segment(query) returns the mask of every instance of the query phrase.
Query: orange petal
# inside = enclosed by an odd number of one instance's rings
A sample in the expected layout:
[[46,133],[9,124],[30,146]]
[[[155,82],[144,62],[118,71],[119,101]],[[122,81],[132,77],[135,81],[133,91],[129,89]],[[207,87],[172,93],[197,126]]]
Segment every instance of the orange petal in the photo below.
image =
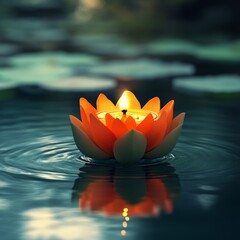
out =
[[162,157],[168,154],[173,149],[177,142],[178,138],[179,138],[182,127],[181,123],[179,126],[174,129],[168,134],[167,135],[162,142],[159,143],[154,149],[149,152],[145,154],[145,158],[149,158],[150,159],[155,158]]
[[110,129],[112,125],[112,124],[115,119],[116,118],[112,117],[112,114],[111,116],[108,112],[105,116],[105,118],[106,126]]
[[136,123],[133,117],[130,116],[126,119],[125,124],[126,126],[129,130],[134,129],[135,129],[137,124]]
[[168,128],[169,130],[172,121],[173,115],[174,100],[172,100],[168,102],[161,110],[162,111],[160,112],[165,111],[167,115],[167,122]]
[[160,99],[157,97],[155,97],[151,99],[144,105],[142,109],[145,110],[152,111],[158,113],[160,109]]
[[120,119],[116,118],[112,123],[111,128],[110,128],[113,133],[115,134],[116,138],[119,138],[125,134],[128,130],[128,128],[126,126]]
[[80,98],[79,102],[80,104],[80,108],[82,107],[87,115],[87,116],[91,114],[89,113],[96,114],[97,110],[90,104],[92,103],[90,103],[84,98]]
[[90,121],[91,131],[93,138],[94,141],[99,147],[101,149],[105,152],[111,156],[113,156],[113,145],[116,140],[116,138],[114,134],[97,118],[92,114],[90,114]]
[[85,131],[84,128],[83,124],[79,119],[72,115],[69,115],[70,119],[70,122],[75,126]]
[[165,112],[162,112],[162,113],[154,123],[151,130],[150,131],[147,135],[147,139],[148,143],[146,151],[149,151],[158,145],[163,139],[165,135],[167,128],[167,116]]
[[112,111],[117,110],[116,106],[112,103],[113,102],[109,100],[105,95],[101,93],[98,97],[97,100],[96,104],[97,106],[97,111]]
[[141,132],[146,136],[147,136],[147,135],[152,128],[153,124],[154,124],[154,120],[152,114],[150,114],[152,113],[148,114],[142,122],[137,126],[136,130],[140,131]]
[[82,123],[87,134],[91,137],[92,135],[91,133],[90,120],[85,111],[81,106],[80,108],[80,112]]
[[92,158],[101,160],[106,159],[110,159],[111,157],[101,150],[93,141],[89,136],[89,135],[85,133],[82,129],[72,124],[71,123],[72,129],[73,137],[76,145],[81,152],[87,156],[91,157]]
[[120,98],[119,99],[116,105],[117,108],[120,109],[121,109],[120,103],[126,98],[127,100],[127,106],[124,106],[129,109],[131,108],[134,109],[141,109],[141,106],[135,95],[130,91],[126,90],[128,91],[124,91],[124,92]]
[[174,118],[171,123],[171,126],[169,132],[171,131],[180,125],[184,123],[183,122],[185,118],[185,112],[181,113]]

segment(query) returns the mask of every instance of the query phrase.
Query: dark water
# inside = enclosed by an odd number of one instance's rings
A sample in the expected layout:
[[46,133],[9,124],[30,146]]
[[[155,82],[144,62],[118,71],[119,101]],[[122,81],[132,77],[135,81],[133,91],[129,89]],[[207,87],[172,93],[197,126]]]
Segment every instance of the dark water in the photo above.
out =
[[[79,159],[80,154],[73,141],[69,124],[68,114],[78,114],[78,100],[40,100],[17,97],[0,103],[0,230],[4,240],[21,239],[25,240],[32,239],[150,239],[234,239],[237,235],[240,216],[239,194],[240,174],[239,149],[239,124],[240,120],[239,105],[236,100],[210,99],[197,99],[164,93],[159,90],[159,96],[163,96],[164,101],[170,100],[169,96],[174,95],[176,102],[176,112],[186,111],[187,115],[181,137],[171,156],[163,163],[156,163],[126,168],[118,165],[91,165]],[[151,92],[139,92],[137,94],[140,99],[153,97]]]

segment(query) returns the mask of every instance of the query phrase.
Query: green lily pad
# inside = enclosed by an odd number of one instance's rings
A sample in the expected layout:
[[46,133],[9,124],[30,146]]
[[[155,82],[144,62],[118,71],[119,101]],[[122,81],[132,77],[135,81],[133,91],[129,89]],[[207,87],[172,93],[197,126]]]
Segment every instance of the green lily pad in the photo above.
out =
[[198,50],[198,46],[190,42],[184,40],[178,39],[165,39],[163,40],[157,40],[153,42],[148,43],[146,49],[146,51],[150,54],[158,55],[156,54],[165,55],[174,55],[179,54],[184,55],[182,54],[190,55],[194,55],[197,50]]
[[107,79],[95,77],[85,76],[78,76],[80,77],[76,77],[68,78],[56,81],[48,82],[41,83],[40,86],[44,89],[48,91],[61,92],[71,92],[102,91],[117,88],[117,83],[115,80],[111,79]]
[[134,79],[143,80],[155,78],[171,77],[175,76],[184,75],[190,75],[194,73],[195,69],[193,65],[181,63],[174,62],[170,63],[165,62],[156,60],[144,59],[140,59],[136,60],[130,60],[124,61],[122,60],[109,62],[104,64],[91,67],[90,72],[94,74],[101,75],[109,76],[119,78]]
[[235,41],[237,42],[222,44],[209,46],[205,46],[201,48],[199,48],[196,54],[197,57],[201,59],[213,61],[232,62],[240,62],[240,41]]
[[74,66],[79,67],[99,63],[99,59],[97,57],[87,54],[75,54],[60,52],[52,52],[47,53],[31,53],[18,55],[13,57],[9,60],[12,65],[18,67],[30,68],[28,67],[31,66],[41,66],[48,65],[54,67],[64,67],[68,66],[70,67]]
[[215,94],[233,94],[240,93],[240,76],[238,75],[220,75],[216,76],[204,76],[198,77],[182,78],[178,78],[173,81],[173,86],[174,90],[192,95]]
[[45,65],[39,66],[35,65],[37,66],[33,66],[30,68],[7,68],[1,69],[0,74],[0,79],[4,81],[7,81],[19,84],[23,84],[32,85],[38,84],[44,81],[46,82],[49,81],[57,80],[72,75],[72,71],[70,68],[57,66],[51,66]]

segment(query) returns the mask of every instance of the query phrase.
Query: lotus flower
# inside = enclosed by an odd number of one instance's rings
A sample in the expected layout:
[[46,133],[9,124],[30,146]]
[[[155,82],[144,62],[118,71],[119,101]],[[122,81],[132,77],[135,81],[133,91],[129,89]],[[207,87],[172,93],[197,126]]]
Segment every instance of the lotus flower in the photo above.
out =
[[139,160],[143,158],[148,159],[160,158],[166,155],[173,149],[177,142],[184,121],[185,113],[181,113],[173,119],[173,114],[174,100],[169,101],[163,108],[160,108],[160,100],[157,96],[151,99],[142,107],[133,93],[125,90],[115,106],[104,94],[100,94],[96,102],[96,108],[91,105],[85,98],[80,98],[80,107],[81,121],[70,114],[70,118],[74,139],[77,146],[82,153],[91,158],[99,160],[114,158],[121,163],[131,163]]

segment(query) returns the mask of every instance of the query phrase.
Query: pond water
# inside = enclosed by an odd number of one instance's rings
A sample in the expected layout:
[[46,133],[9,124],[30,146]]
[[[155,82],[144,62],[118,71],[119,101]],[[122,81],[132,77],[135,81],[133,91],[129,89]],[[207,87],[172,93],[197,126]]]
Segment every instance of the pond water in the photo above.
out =
[[240,119],[239,100],[223,99],[219,98],[211,99],[181,95],[150,84],[148,88],[136,87],[134,91],[140,100],[144,101],[156,95],[160,96],[164,104],[173,97],[176,101],[175,113],[186,111],[186,118],[179,142],[167,160],[163,162],[127,167],[116,165],[91,165],[80,159],[80,153],[74,143],[68,117],[69,113],[78,116],[78,97],[63,99],[34,98],[19,95],[0,102],[0,231],[5,240],[52,239],[173,239],[234,239],[238,231],[240,209],[239,205],[240,195],[239,191],[240,177],[239,144],[239,125]]

